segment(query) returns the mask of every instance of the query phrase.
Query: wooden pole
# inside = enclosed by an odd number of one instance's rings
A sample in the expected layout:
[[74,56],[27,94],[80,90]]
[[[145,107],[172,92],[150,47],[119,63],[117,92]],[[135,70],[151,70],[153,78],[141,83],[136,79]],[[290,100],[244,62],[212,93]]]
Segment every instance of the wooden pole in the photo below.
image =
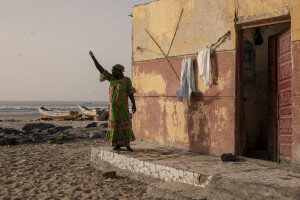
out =
[[152,39],[158,47],[165,57],[173,70],[176,75],[178,79],[179,81],[180,79],[175,70],[168,58],[167,56],[161,48],[160,46],[152,36],[147,30],[148,29],[145,29],[148,34]]
[[170,51],[175,37],[177,32],[180,21],[182,16],[183,10],[183,8],[180,14],[180,15],[176,28],[171,42],[167,55],[168,56]]

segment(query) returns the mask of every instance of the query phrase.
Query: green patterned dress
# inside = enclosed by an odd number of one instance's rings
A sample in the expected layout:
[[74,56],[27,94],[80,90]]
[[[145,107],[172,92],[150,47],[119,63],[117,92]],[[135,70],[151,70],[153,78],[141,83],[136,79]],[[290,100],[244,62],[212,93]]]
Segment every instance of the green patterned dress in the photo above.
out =
[[110,82],[109,93],[109,100],[110,106],[109,113],[108,126],[108,130],[105,139],[109,141],[111,146],[114,147],[117,145],[124,146],[129,146],[130,142],[136,140],[133,132],[129,113],[128,100],[128,96],[136,92],[132,85],[130,78],[126,77],[119,80],[115,79],[112,74],[105,70],[103,74],[100,75],[100,81],[108,80]]

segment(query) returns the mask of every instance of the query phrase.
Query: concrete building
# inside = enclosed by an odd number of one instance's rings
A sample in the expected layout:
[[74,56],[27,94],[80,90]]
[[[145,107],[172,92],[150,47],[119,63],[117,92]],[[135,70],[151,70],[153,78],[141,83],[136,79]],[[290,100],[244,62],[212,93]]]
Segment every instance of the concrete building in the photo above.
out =
[[[132,53],[133,84],[137,91],[136,96],[137,111],[133,118],[133,128],[136,136],[157,143],[205,154],[220,155],[224,153],[229,153],[267,159],[275,161],[290,161],[300,163],[300,83],[300,7],[300,0],[294,0],[178,0],[158,0],[147,4],[135,6],[132,11]],[[186,58],[193,58],[196,84],[196,90],[192,95],[190,108],[186,100],[179,102],[176,96],[176,91],[179,87],[182,60]],[[212,69],[211,74],[213,78],[211,86],[206,86],[199,76],[196,57],[198,52],[217,42],[220,37],[222,39],[212,47],[213,52],[211,56]],[[222,36],[230,30],[230,35]],[[168,55],[168,60],[161,52]]]

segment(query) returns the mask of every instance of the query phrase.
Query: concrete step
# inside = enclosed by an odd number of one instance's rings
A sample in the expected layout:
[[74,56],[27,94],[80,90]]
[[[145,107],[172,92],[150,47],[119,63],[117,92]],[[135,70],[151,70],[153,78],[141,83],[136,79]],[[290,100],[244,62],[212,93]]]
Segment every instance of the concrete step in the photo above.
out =
[[[150,183],[149,192],[154,196],[162,198],[177,199],[225,199],[255,199],[300,199],[300,177],[299,173],[274,168],[274,166],[264,166],[248,162],[221,163],[216,157],[205,156],[188,152],[184,152],[174,151],[167,148],[141,143],[133,145],[134,152],[122,151],[113,151],[112,148],[102,147],[92,147],[91,154],[91,164],[102,171],[115,170],[124,175],[138,180]],[[277,173],[281,177],[274,177]],[[289,182],[291,184],[281,184]]]

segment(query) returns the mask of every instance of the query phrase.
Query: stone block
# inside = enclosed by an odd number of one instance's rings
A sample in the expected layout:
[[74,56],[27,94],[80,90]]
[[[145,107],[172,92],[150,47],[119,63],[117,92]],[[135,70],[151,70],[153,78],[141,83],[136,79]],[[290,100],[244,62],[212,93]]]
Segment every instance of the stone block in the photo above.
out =
[[132,171],[134,172],[138,172],[139,170],[140,169],[136,166],[138,165],[132,165]]
[[155,172],[153,173],[151,173],[153,177],[158,178],[159,178],[159,173]]
[[118,162],[117,159],[118,158],[113,158],[112,160],[108,161],[110,163],[114,165]]
[[184,176],[181,180],[182,183],[188,184],[188,177]]
[[126,168],[127,169],[131,171],[132,166],[130,164],[129,160],[127,158],[124,163],[124,164]]
[[148,176],[152,175],[151,174],[150,170],[148,168],[144,168],[144,174]]
[[174,180],[174,176],[170,171],[166,171],[166,177],[170,178],[168,179],[170,180]]
[[193,172],[185,171],[184,172],[184,177],[185,175],[187,182],[188,180],[188,184],[192,184],[193,185],[194,180],[194,176]]
[[174,179],[178,179],[179,178],[179,174],[178,170],[174,168],[170,168],[171,175],[172,173],[174,177]]
[[136,169],[138,168],[138,165],[140,161],[138,159],[134,159],[132,162],[132,166]]
[[170,172],[170,167],[166,166],[164,166],[166,172]]
[[165,170],[161,170],[160,172],[159,170],[159,174],[160,178],[164,180],[166,176]]
[[179,178],[183,178],[184,175],[184,171],[180,169],[179,168],[178,173]]
[[156,169],[155,164],[151,163],[150,162],[150,166],[149,166],[151,173],[155,173],[156,171]]
[[144,162],[143,161],[139,161],[138,168],[142,168],[144,166]]
[[135,159],[131,157],[128,159],[128,161],[130,164],[131,166],[133,164],[136,159]]
[[157,172],[161,171],[162,167],[161,169],[162,166],[158,164],[156,164],[156,170]]
[[148,162],[144,162],[144,166],[149,167],[150,165],[150,163]]
[[122,162],[119,167],[120,168],[125,170],[126,168],[126,167]]
[[134,170],[132,166],[128,166],[128,168],[127,169],[131,171],[135,171]]

